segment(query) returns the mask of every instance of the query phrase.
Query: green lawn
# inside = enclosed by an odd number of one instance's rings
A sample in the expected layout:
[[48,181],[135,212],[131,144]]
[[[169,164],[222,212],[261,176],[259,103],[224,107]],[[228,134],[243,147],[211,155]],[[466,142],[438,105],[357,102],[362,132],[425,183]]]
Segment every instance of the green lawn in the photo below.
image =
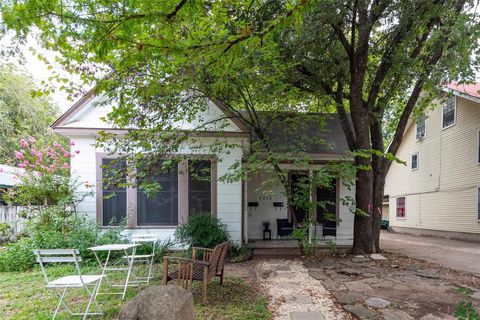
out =
[[[51,319],[58,300],[52,291],[45,288],[45,283],[41,271],[37,268],[31,272],[19,273],[0,273],[0,319]],[[199,295],[194,294],[196,319],[213,319],[217,320],[228,319],[243,319],[247,320],[262,319],[270,319],[270,314],[267,310],[264,298],[257,295],[255,291],[245,282],[239,278],[226,278],[224,285],[220,286],[218,282],[214,281],[208,287],[207,305],[201,306]],[[106,315],[101,319],[116,319],[121,307],[125,303],[118,295],[100,295],[97,300]],[[48,267],[49,273],[57,277],[64,275],[72,274],[72,270],[65,267]],[[134,297],[140,289],[136,288],[128,288],[126,301]],[[78,298],[79,289],[76,298],[74,294],[66,300],[78,303],[84,302]],[[87,267],[81,272],[87,273],[98,273],[98,269]],[[67,313],[63,313],[56,319],[66,319],[71,318]],[[154,280],[153,284],[160,284],[161,275]],[[158,265],[155,274],[159,274],[160,267]]]

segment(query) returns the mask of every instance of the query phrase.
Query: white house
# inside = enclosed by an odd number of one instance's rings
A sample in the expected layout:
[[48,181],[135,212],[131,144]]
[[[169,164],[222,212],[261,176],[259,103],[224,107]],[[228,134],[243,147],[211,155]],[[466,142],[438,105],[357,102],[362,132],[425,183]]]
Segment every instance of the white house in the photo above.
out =
[[[186,164],[182,162],[172,172],[161,177],[163,189],[151,199],[147,199],[141,190],[135,188],[115,189],[115,197],[107,199],[103,196],[113,192],[102,187],[103,165],[113,156],[95,146],[99,131],[105,130],[120,134],[125,128],[112,128],[101,119],[110,111],[109,107],[99,105],[100,97],[88,94],[75,104],[52,125],[54,131],[73,140],[80,153],[71,160],[72,174],[82,181],[96,185],[96,196],[86,199],[79,208],[79,212],[84,212],[104,225],[113,217],[122,218],[128,216],[128,229],[133,233],[138,231],[156,233],[163,239],[172,236],[177,226],[186,220],[192,213],[200,211],[209,211],[227,225],[233,240],[247,242],[264,237],[262,222],[270,221],[272,238],[277,239],[277,219],[290,219],[281,187],[277,184],[268,197],[260,190],[262,183],[267,177],[261,175],[250,177],[244,181],[225,182],[219,178],[227,173],[231,165],[237,162],[242,163],[242,159],[250,150],[252,134],[239,119],[233,117],[226,119],[226,126],[222,127],[220,134],[214,125],[203,127],[195,139],[207,145],[221,139],[232,145],[231,149],[220,154],[202,154],[188,142],[184,144],[179,153],[198,159],[203,159],[199,165],[210,169],[212,180],[207,184],[194,182]],[[338,120],[334,115],[325,115],[327,126],[326,131],[321,133],[319,128],[303,126],[295,130],[306,130],[308,135],[317,135],[328,142],[328,146],[321,147],[308,141],[312,159],[310,167],[301,171],[290,163],[281,165],[289,171],[290,180],[294,181],[298,175],[307,174],[330,161],[343,159],[348,148]],[[333,209],[340,222],[334,227],[337,239],[351,243],[353,238],[353,215],[349,209],[340,199],[346,197],[353,197],[355,190],[347,187],[338,178],[332,191],[316,190],[311,193],[313,197],[324,198],[335,203]],[[192,122],[178,122],[178,129],[195,130],[199,123],[225,117],[225,111],[222,106],[209,102],[208,107]],[[286,143],[296,135],[276,135],[279,146]],[[323,213],[319,211],[315,216],[321,220]]]
[[480,83],[469,85],[450,85],[445,88],[445,94],[434,101],[434,108],[430,108],[427,113],[416,121],[410,121],[405,131],[403,139],[396,156],[400,159],[406,161],[407,165],[393,163],[386,177],[385,193],[389,198],[389,215],[390,225],[398,232],[446,237],[480,242]]

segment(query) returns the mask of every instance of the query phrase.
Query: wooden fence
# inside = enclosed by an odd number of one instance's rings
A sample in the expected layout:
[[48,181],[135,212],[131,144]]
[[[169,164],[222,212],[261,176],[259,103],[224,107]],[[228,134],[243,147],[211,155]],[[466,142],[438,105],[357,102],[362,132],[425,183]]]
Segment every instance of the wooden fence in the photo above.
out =
[[25,223],[24,219],[20,218],[20,212],[25,209],[25,207],[15,206],[4,206],[0,205],[0,223],[8,223],[12,227],[14,234],[15,235],[22,232],[24,228],[24,223]]

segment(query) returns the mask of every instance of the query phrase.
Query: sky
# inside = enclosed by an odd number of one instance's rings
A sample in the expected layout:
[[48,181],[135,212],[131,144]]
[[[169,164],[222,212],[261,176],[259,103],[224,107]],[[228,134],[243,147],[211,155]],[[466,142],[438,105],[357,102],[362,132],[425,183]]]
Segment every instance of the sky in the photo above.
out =
[[[55,60],[56,53],[52,51],[42,48],[34,37],[30,35],[25,44],[19,44],[18,47],[21,54],[10,57],[6,60],[18,66],[23,70],[30,73],[36,84],[40,87],[42,86],[42,81],[49,82],[49,77],[53,76],[55,72],[59,73],[63,76],[75,82],[73,83],[80,83],[78,76],[72,75],[65,71],[63,69]],[[69,100],[69,95],[65,92],[57,89],[55,93],[50,94],[50,98],[58,107],[61,112],[65,111],[74,104],[78,97]],[[11,42],[11,38],[5,37],[4,39],[0,38],[0,46],[5,45],[9,45]],[[36,54],[42,54],[50,63],[51,68],[43,61],[39,60]],[[85,90],[89,88],[81,88]],[[32,49],[36,52],[35,54]]]

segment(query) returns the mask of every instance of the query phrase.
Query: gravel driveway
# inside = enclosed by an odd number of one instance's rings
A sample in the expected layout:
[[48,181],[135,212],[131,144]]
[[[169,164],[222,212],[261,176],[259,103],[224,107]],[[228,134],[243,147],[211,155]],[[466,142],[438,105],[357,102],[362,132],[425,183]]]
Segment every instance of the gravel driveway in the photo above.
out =
[[453,269],[474,273],[480,276],[480,243],[452,240],[440,238],[416,236],[402,234],[383,232],[382,230],[380,243],[382,250],[389,252],[403,254],[412,258],[422,259],[434,263]]

